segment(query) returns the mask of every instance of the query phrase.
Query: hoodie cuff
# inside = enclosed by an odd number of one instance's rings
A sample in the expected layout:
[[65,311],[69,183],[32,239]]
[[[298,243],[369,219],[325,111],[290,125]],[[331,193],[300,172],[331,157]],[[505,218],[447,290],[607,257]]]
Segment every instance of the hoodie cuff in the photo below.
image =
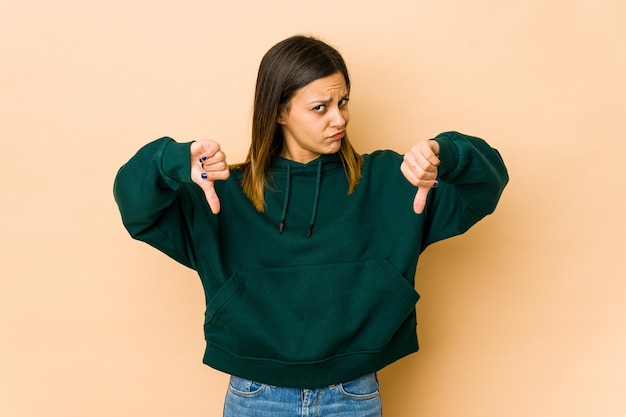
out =
[[438,142],[440,149],[439,155],[440,163],[438,170],[438,176],[445,181],[447,174],[454,172],[459,163],[459,150],[452,140],[453,132],[445,132],[447,133],[442,133],[433,139]]
[[161,157],[161,166],[162,174],[171,186],[172,182],[179,184],[183,182],[191,182],[191,171],[190,150],[191,142],[184,143],[180,143],[170,140],[163,150]]

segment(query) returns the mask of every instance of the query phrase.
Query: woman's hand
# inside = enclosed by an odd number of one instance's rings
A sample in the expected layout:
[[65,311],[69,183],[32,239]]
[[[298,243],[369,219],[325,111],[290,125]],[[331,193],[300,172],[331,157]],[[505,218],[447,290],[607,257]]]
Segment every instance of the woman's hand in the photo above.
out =
[[435,188],[439,185],[436,180],[438,173],[438,168],[440,161],[438,156],[440,148],[438,143],[434,140],[424,140],[412,147],[410,151],[405,154],[400,168],[402,173],[410,183],[418,188],[413,204],[413,208],[416,214],[422,214],[426,203],[427,195],[431,188]]
[[190,149],[191,165],[191,180],[201,187],[212,212],[216,215],[220,210],[220,202],[214,187],[214,180],[226,180],[230,174],[225,154],[221,150],[219,144],[211,140],[192,142]]

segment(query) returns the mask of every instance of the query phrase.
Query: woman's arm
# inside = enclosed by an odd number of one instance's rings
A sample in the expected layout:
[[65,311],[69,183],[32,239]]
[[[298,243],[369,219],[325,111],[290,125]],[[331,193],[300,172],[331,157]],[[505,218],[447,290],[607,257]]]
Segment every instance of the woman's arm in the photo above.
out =
[[[197,210],[206,208],[207,201],[214,212],[219,212],[219,202],[213,186],[213,180],[228,178],[228,168],[225,162],[225,157],[215,142],[176,143],[173,139],[165,137],[145,145],[118,171],[114,185],[114,196],[119,208],[124,225],[132,237],[150,244],[187,266],[192,267],[194,263],[193,246],[191,242],[192,223]],[[193,182],[199,185],[205,195],[196,187]]]
[[418,187],[413,209],[418,213],[424,212],[427,217],[429,231],[425,238],[426,245],[464,232],[483,217],[493,212],[509,179],[507,170],[499,153],[482,139],[453,132],[447,132],[439,135],[433,140],[422,142],[415,146],[405,155],[401,170],[409,182]]

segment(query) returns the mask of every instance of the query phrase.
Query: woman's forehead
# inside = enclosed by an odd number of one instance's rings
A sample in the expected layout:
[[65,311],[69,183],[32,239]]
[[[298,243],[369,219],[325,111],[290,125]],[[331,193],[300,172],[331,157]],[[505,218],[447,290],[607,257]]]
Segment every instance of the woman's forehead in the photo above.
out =
[[320,100],[329,99],[336,95],[345,96],[348,92],[348,91],[345,79],[341,73],[336,73],[329,76],[317,79],[306,85],[296,92],[294,96],[298,96],[304,98],[314,97]]

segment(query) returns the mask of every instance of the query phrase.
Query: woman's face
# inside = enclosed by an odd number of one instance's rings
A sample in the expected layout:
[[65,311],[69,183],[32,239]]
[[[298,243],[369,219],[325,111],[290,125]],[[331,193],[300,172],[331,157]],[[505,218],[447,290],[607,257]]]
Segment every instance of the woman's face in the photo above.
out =
[[303,163],[308,163],[323,154],[330,154],[339,152],[349,118],[348,101],[348,91],[345,80],[342,74],[338,72],[327,77],[318,79],[301,88],[292,98],[287,109],[280,116],[278,122],[281,126],[284,137],[284,142],[281,157]]

